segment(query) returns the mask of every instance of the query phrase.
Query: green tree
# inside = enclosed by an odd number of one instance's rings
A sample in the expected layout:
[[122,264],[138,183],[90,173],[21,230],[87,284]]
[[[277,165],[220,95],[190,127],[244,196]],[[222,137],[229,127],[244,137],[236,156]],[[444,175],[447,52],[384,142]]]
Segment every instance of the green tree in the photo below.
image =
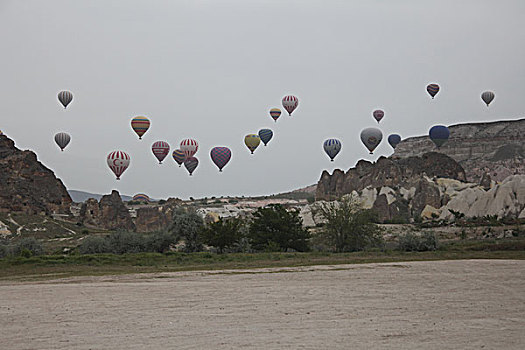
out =
[[378,246],[382,241],[381,229],[374,221],[374,216],[372,212],[364,209],[353,199],[346,197],[339,201],[317,203],[313,210],[314,216],[320,216],[325,223],[323,229],[322,235],[328,240],[328,243],[334,247],[336,252],[355,251],[359,251],[369,247]]
[[202,217],[196,213],[195,209],[191,208],[186,209],[182,208],[179,208],[174,211],[169,231],[179,240],[182,239],[185,241],[185,252],[194,252],[202,250],[202,245],[201,234],[204,224]]
[[249,228],[249,237],[252,247],[257,250],[274,250],[287,251],[289,248],[297,251],[309,251],[309,241],[310,235],[308,231],[302,227],[302,221],[297,211],[288,211],[281,205],[278,204],[263,208],[259,208],[253,215],[254,217]]
[[224,220],[220,217],[217,222],[212,223],[205,227],[202,232],[202,237],[203,243],[217,248],[219,254],[223,253],[225,248],[231,248],[240,243],[241,238],[243,237],[241,229],[242,229],[243,223],[239,218],[232,218]]

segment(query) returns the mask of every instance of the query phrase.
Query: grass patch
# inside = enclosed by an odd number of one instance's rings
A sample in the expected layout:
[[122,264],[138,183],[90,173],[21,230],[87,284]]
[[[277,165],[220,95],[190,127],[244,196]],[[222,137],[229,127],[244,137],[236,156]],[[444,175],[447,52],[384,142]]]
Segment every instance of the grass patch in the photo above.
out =
[[27,257],[11,257],[0,259],[0,280],[28,280],[75,276],[185,271],[198,270],[242,269],[272,267],[286,267],[367,263],[469,259],[525,259],[525,238],[515,238],[517,239],[477,241],[456,241],[445,243],[436,251],[417,252],[385,251],[369,251],[349,253],[332,253],[320,252],[298,253],[236,253],[226,254],[170,252],[165,254],[157,253],[109,254],[72,255],[47,255]]

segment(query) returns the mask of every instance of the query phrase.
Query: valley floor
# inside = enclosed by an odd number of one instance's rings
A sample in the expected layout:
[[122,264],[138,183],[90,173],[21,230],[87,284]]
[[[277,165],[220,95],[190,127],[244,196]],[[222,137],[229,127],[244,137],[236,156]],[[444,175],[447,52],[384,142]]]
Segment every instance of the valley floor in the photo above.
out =
[[0,284],[0,349],[223,349],[241,348],[266,349],[524,349],[525,342],[525,260],[455,260],[451,261],[432,261],[266,268],[245,270],[189,271],[107,276],[80,276],[53,280],[16,282],[4,280]]

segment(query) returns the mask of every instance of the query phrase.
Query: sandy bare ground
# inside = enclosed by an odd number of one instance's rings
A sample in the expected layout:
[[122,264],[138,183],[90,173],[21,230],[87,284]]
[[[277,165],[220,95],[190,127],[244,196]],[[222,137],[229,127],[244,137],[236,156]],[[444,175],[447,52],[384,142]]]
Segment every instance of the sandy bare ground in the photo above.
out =
[[250,270],[245,273],[193,272],[123,276],[87,277],[32,283],[1,283],[0,288],[0,349],[228,349],[237,348],[272,349],[525,349],[525,261],[477,260],[327,266],[292,269],[268,269]]

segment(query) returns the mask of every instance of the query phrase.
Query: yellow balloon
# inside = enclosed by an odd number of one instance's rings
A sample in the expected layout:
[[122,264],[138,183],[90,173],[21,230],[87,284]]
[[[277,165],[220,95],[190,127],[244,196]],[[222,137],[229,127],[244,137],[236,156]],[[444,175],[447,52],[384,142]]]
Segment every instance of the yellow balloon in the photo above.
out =
[[246,145],[251,152],[253,154],[255,150],[259,145],[261,141],[259,136],[256,134],[248,134],[247,136],[246,134],[244,141]]

